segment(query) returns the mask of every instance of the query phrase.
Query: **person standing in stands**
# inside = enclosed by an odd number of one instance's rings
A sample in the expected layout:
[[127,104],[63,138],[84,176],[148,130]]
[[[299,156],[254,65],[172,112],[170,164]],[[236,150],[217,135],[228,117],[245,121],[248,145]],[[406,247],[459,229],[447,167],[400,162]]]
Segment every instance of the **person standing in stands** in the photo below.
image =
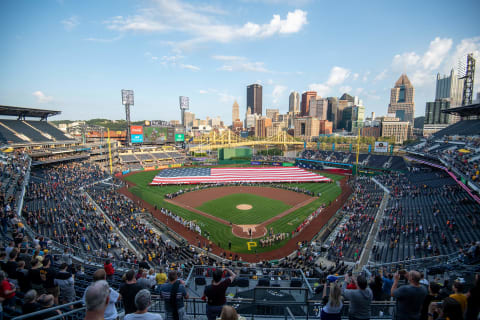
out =
[[129,270],[125,275],[125,283],[120,288],[119,292],[123,298],[125,310],[125,314],[133,313],[137,310],[135,306],[135,296],[142,288],[137,282],[135,276],[135,270]]
[[474,285],[469,291],[466,296],[467,296],[467,309],[465,315],[465,319],[468,320],[477,320],[480,310],[480,303],[477,302],[480,301],[480,274],[476,273]]
[[147,289],[141,289],[137,294],[135,298],[135,304],[138,310],[134,313],[129,314],[125,316],[124,320],[163,320],[160,314],[148,312],[148,309],[151,304],[151,292]]
[[229,269],[224,269],[230,276],[223,281],[221,281],[223,273],[221,269],[216,269],[213,273],[212,278],[212,284],[205,287],[204,294],[207,304],[206,313],[208,320],[215,320],[221,314],[222,308],[226,302],[225,293],[227,289],[235,279],[236,274]]
[[168,274],[168,282],[162,285],[159,289],[161,295],[164,300],[165,304],[165,320],[186,320],[186,313],[184,305],[184,298],[189,298],[185,288],[184,284],[182,280],[178,280],[178,276],[177,271],[171,270]]
[[51,262],[50,258],[46,258],[42,261],[43,267],[40,273],[45,275],[45,281],[43,284],[47,294],[51,294],[54,296],[55,304],[58,304],[59,291],[59,287],[54,284],[54,280],[56,276],[56,272],[52,265],[51,266]]
[[85,315],[84,320],[99,320],[104,318],[104,314],[106,309],[109,304],[109,285],[105,280],[101,280],[96,282],[87,288],[85,292],[85,299],[86,311]]
[[61,264],[59,272],[57,272],[54,281],[54,285],[59,287],[59,302],[62,304],[68,303],[74,301],[76,295],[74,287],[74,276],[67,270],[68,266],[65,262]]
[[397,272],[394,276],[394,282],[391,289],[391,296],[397,300],[397,319],[401,320],[420,319],[422,307],[424,301],[427,295],[427,289],[419,283],[421,276],[419,272],[412,270],[406,276],[409,282],[409,285],[404,285],[397,289],[400,278],[400,274]]
[[341,312],[343,305],[343,300],[341,294],[341,290],[339,286],[336,281],[330,284],[330,291],[329,296],[327,302],[327,284],[324,285],[322,298],[324,306],[321,311],[320,318],[322,320],[337,320],[341,319]]
[[462,313],[466,312],[467,304],[467,297],[463,292],[464,285],[463,282],[457,279],[453,284],[452,289],[454,293],[449,296],[450,297],[456,300],[460,305],[462,309]]
[[440,286],[438,283],[432,282],[429,285],[429,293],[424,300],[422,307],[421,315],[420,319],[423,320],[428,320],[428,310],[431,302],[437,302],[441,301],[439,294],[440,290]]
[[384,274],[382,270],[380,270],[380,275],[382,276],[383,286],[382,288],[385,300],[390,300],[391,298],[391,288],[393,284],[393,277],[391,273]]
[[143,257],[142,261],[139,264],[139,268],[146,270],[149,270],[150,268],[150,267],[147,262],[146,259],[146,257]]
[[[115,303],[121,299],[121,295],[116,291],[112,288],[110,286],[109,291],[110,291],[109,298],[109,302],[105,310],[104,315],[104,319],[107,320],[116,320],[118,317],[118,313],[116,308]],[[102,280],[106,280],[106,274],[104,269],[98,269],[93,275],[93,279],[94,283]],[[84,295],[82,299],[84,303],[86,303],[85,296],[86,291],[85,289]]]
[[16,300],[16,289],[14,285],[8,281],[8,280],[4,271],[0,271],[0,298],[3,298],[2,303],[3,307],[6,307],[15,308]]
[[358,289],[346,289],[347,285],[350,281],[350,277],[348,274],[345,276],[345,280],[343,284],[342,291],[343,296],[350,301],[349,314],[349,320],[358,320],[360,319],[365,320],[370,319],[370,308],[371,302],[373,298],[373,294],[371,290],[367,285],[368,285],[367,281],[365,277],[361,275],[354,279],[355,284]]
[[109,280],[113,279],[113,276],[115,272],[113,265],[109,259],[107,259],[104,264],[104,271],[105,269],[107,279]]

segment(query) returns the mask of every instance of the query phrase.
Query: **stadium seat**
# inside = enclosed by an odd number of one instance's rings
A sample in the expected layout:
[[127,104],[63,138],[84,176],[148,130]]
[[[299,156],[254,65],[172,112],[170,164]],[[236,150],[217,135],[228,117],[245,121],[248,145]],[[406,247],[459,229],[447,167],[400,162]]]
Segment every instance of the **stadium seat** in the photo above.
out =
[[265,287],[269,287],[270,285],[270,279],[268,278],[263,278],[259,279],[257,286]]
[[236,282],[237,282],[237,286],[241,288],[245,288],[249,287],[249,280],[250,279],[246,278],[241,277],[243,278],[238,278]]
[[205,277],[201,276],[203,277],[196,277],[195,280],[195,285],[198,286],[202,286],[206,285],[206,281]]
[[293,278],[290,283],[290,287],[302,287],[302,283],[301,279],[297,278]]

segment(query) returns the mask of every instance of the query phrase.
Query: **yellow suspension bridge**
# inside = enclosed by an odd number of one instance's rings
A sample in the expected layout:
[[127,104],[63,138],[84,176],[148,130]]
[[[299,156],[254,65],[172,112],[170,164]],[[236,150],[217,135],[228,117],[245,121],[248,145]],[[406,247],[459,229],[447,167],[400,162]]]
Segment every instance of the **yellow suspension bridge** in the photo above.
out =
[[[225,148],[233,148],[247,146],[263,146],[274,145],[286,149],[290,146],[298,146],[303,147],[305,142],[297,140],[286,132],[284,131],[278,133],[277,135],[260,140],[252,140],[243,138],[230,130],[224,130],[221,134],[215,131],[213,131],[207,134],[194,138],[189,149],[191,151],[204,151]],[[315,143],[308,143],[308,147],[312,147]]]

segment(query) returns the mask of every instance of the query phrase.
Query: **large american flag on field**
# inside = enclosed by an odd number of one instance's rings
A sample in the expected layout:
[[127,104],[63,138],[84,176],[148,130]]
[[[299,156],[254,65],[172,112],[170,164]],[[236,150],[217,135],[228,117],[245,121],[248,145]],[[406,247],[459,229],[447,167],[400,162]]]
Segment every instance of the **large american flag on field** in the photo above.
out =
[[196,184],[219,183],[248,182],[328,182],[332,180],[322,176],[297,167],[244,167],[238,168],[224,167],[222,168],[184,168],[164,169],[154,178],[150,185],[175,184]]

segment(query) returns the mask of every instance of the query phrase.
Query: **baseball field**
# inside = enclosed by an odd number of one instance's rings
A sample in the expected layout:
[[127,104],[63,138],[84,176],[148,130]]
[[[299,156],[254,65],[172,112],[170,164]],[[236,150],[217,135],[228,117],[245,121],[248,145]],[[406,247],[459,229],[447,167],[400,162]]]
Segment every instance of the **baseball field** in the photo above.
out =
[[[244,253],[259,253],[266,252],[280,248],[289,241],[292,233],[310,214],[323,205],[327,206],[337,198],[342,192],[339,182],[344,176],[322,173],[320,174],[332,179],[334,183],[285,183],[272,185],[264,184],[257,186],[235,186],[215,187],[187,192],[172,199],[166,199],[164,195],[174,193],[181,190],[195,189],[197,185],[177,185],[149,186],[158,171],[143,171],[123,177],[130,185],[127,191],[151,206],[167,209],[186,220],[193,221],[202,228],[202,239],[212,243],[227,251],[231,243],[231,252]],[[290,236],[265,247],[260,246],[260,241],[273,232],[273,234],[284,233]],[[311,195],[287,189],[296,188],[311,191]],[[161,213],[157,213],[153,216],[160,218]],[[194,232],[184,229],[185,234]],[[255,241],[255,246],[247,245]]]

